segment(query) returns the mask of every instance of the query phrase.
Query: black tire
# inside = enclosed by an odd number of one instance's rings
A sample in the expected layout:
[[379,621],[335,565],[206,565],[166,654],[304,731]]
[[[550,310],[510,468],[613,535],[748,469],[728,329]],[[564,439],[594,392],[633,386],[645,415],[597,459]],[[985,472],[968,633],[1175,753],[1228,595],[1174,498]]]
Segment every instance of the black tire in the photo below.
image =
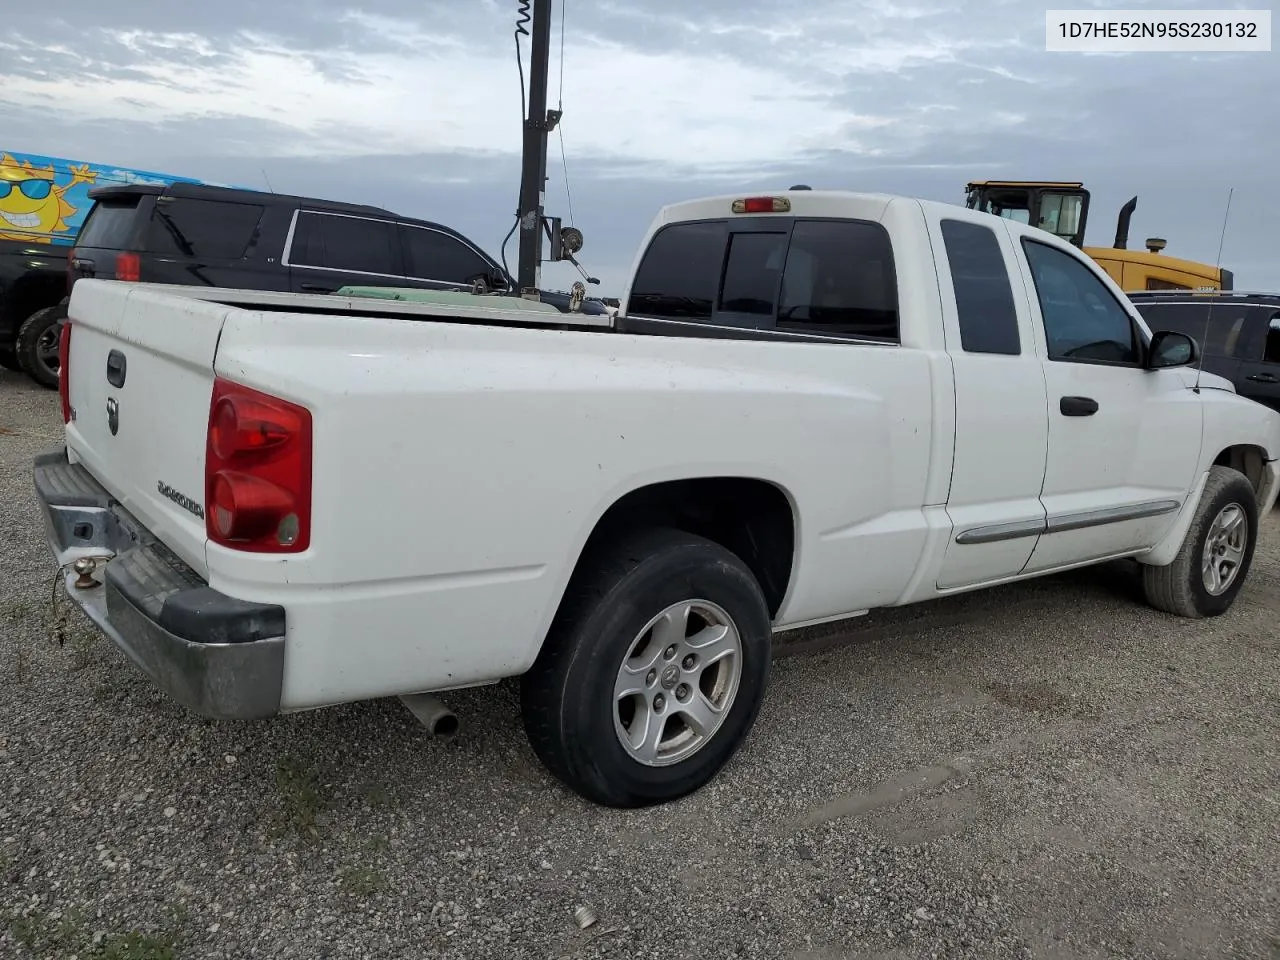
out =
[[15,372],[21,372],[14,349],[10,346],[0,346],[0,367]]
[[[556,778],[587,799],[612,807],[634,808],[668,802],[694,792],[712,780],[737,750],[755,723],[767,685],[771,664],[772,629],[767,605],[757,581],[739,557],[713,542],[678,530],[664,529],[632,534],[584,558],[566,594],[537,661],[522,679],[521,697],[524,726],[534,752]],[[623,663],[648,622],[670,606],[691,600],[707,601],[727,614],[741,641],[736,690],[716,728],[691,755],[665,766],[646,765],[629,754],[615,728],[615,685]],[[659,729],[666,730],[670,721],[664,716]],[[666,681],[673,663],[661,672]]]
[[[49,389],[58,389],[57,341],[61,325],[67,315],[66,306],[61,304],[38,311],[27,319],[20,327],[15,345],[15,351],[21,370],[37,383]],[[52,358],[48,355],[52,346]]]
[[[1249,480],[1237,470],[1215,465],[1211,470],[1194,517],[1176,558],[1167,566],[1143,566],[1143,585],[1147,602],[1156,609],[1185,618],[1200,618],[1218,616],[1230,608],[1246,579],[1251,565],[1257,538],[1258,514],[1255,492]],[[1203,561],[1215,520],[1232,506],[1238,507],[1244,515],[1246,541],[1243,546],[1243,555],[1228,586],[1219,593],[1213,593],[1205,583]]]

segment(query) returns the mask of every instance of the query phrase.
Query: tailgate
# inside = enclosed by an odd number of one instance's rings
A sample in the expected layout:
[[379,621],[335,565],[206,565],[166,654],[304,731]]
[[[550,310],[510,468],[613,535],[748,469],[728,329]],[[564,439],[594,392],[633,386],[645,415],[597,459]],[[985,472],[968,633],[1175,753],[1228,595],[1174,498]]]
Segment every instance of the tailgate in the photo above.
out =
[[81,461],[94,477],[132,514],[201,576],[207,576],[205,551],[206,533],[203,511],[205,446],[216,349],[227,306],[165,295],[165,288],[111,281],[86,280],[76,283],[69,308],[72,327],[68,368],[72,420],[67,426],[67,444],[72,459]]

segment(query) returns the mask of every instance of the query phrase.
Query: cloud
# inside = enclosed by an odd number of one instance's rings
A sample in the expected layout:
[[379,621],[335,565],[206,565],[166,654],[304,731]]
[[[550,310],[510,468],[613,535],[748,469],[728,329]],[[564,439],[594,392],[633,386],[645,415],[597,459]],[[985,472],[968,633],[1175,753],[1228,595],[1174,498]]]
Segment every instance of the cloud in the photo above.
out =
[[[617,291],[657,205],[701,193],[806,183],[843,188],[888,190],[959,202],[968,178],[1084,179],[1095,194],[1089,241],[1109,243],[1119,204],[1139,193],[1133,236],[1163,235],[1172,254],[1213,261],[1228,187],[1237,189],[1223,256],[1241,285],[1280,286],[1274,231],[1280,208],[1269,174],[1278,147],[1277,60],[1268,54],[1088,56],[1044,52],[1044,6],[1025,0],[807,0],[645,0],[564,0],[563,116],[549,159],[548,206],[567,216],[566,166],[575,217],[588,236],[583,260]],[[225,0],[215,5],[154,4],[153,0],[62,0],[55,12],[29,4],[7,12],[0,43],[0,146],[316,195],[378,205],[451,223],[494,252],[511,222],[518,176],[520,94],[515,63],[515,0],[365,0],[358,7],[338,0]],[[552,35],[552,106],[560,100],[560,14]],[[557,265],[547,275],[567,283],[574,273]]]

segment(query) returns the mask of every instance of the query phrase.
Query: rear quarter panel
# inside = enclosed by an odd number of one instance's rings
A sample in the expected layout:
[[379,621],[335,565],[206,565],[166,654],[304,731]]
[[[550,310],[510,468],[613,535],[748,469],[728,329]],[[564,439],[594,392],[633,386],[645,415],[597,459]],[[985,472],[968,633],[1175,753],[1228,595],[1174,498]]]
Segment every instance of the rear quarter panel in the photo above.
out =
[[900,595],[919,563],[927,529],[923,513],[933,440],[930,356],[923,351],[887,346],[713,340],[276,314],[234,311],[224,325],[216,366],[218,374],[305,404],[313,409],[315,436],[313,547],[298,557],[245,557],[208,544],[210,583],[234,596],[284,603],[291,623],[284,704],[295,707],[496,680],[525,670],[534,659],[584,543],[600,516],[623,494],[647,484],[692,477],[743,476],[771,481],[789,496],[798,519],[795,571],[778,623],[799,622],[890,603]]

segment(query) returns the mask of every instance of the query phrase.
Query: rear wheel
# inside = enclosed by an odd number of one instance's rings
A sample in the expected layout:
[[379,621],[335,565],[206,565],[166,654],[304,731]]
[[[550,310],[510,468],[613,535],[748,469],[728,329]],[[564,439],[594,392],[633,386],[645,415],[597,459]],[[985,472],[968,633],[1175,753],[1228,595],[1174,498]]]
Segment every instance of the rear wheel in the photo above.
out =
[[1251,565],[1257,536],[1258,516],[1255,492],[1249,480],[1237,470],[1215,465],[1211,470],[1194,517],[1177,557],[1166,567],[1143,566],[1143,583],[1147,601],[1156,608],[1182,617],[1199,618],[1220,615],[1229,609],[1242,587]]
[[19,329],[15,347],[16,356],[21,369],[40,385],[55,390],[58,386],[59,354],[59,341],[62,324],[67,315],[66,306],[60,304],[36,312],[23,323]]
[[767,683],[771,653],[771,623],[766,603],[756,579],[736,555],[708,540],[674,529],[632,535],[617,545],[584,558],[537,661],[522,680],[522,709],[525,728],[535,753],[555,776],[587,799],[614,807],[638,807],[667,802],[691,793],[709,782],[735,753],[755,722]]

